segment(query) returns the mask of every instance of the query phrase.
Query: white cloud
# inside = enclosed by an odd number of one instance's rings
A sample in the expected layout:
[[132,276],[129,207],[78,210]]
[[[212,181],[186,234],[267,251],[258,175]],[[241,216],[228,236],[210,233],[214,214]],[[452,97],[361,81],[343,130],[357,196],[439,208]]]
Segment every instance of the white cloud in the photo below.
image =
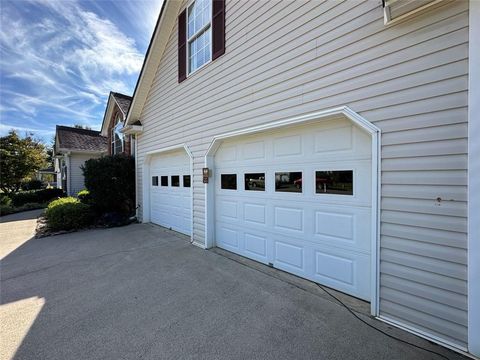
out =
[[[0,60],[3,82],[0,92],[1,99],[1,122],[17,123],[17,119],[28,119],[33,124],[38,116],[47,113],[50,118],[36,122],[55,121],[55,117],[69,119],[70,123],[84,123],[97,128],[102,120],[104,102],[110,90],[130,94],[136,81],[136,77],[142,65],[143,55],[138,50],[134,39],[126,35],[113,22],[85,9],[79,1],[59,1],[33,0],[28,2],[10,3],[2,3],[0,42],[1,55]],[[32,10],[29,16],[18,16],[24,14],[23,4],[41,10],[37,17]]]
[[4,124],[0,124],[0,136],[4,136],[10,132],[11,130],[15,130],[19,135],[29,134],[33,134],[37,137],[38,136],[45,139],[48,139],[54,136],[55,132],[55,129],[48,129],[30,128],[13,125]]

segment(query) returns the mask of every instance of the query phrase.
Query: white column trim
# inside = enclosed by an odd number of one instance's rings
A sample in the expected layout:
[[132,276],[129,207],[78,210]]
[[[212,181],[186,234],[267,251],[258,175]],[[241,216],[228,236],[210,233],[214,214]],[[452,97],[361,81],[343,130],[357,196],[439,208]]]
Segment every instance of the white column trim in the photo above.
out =
[[480,155],[480,33],[480,0],[469,0],[469,70],[468,103],[468,349],[471,354],[480,357],[480,225]]

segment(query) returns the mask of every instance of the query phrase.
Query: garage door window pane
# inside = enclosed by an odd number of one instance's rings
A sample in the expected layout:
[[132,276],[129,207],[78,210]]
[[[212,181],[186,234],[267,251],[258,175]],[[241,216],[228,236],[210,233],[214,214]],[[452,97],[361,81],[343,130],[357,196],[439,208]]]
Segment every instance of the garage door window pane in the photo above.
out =
[[183,186],[188,188],[191,187],[191,179],[190,175],[183,175]]
[[168,176],[161,176],[161,186],[168,186]]
[[326,194],[349,195],[353,195],[353,170],[343,170],[341,171],[316,171],[316,194]]
[[158,186],[158,176],[153,176],[152,179],[152,186]]
[[302,172],[275,172],[275,192],[285,192],[302,193]]
[[180,177],[178,176],[171,176],[171,186],[174,187],[179,187],[180,185]]
[[221,174],[221,188],[223,189],[236,190],[237,188],[237,178],[236,174]]
[[244,175],[245,185],[245,190],[260,191],[265,191],[265,173],[247,173]]

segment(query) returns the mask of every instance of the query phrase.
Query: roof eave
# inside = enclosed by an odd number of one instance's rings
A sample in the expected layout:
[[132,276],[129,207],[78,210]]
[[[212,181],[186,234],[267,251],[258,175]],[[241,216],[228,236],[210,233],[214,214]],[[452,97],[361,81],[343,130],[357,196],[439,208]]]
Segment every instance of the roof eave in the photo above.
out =
[[143,126],[141,125],[126,125],[119,131],[127,135],[138,135],[142,133],[143,133]]
[[112,109],[111,108],[111,99],[113,96],[112,91],[110,91],[107,102],[107,104],[104,115],[101,128],[100,134],[103,136],[107,136],[108,134],[108,123],[107,118],[108,120],[111,116]]
[[159,64],[169,39],[170,34],[176,21],[177,15],[182,5],[182,1],[165,0],[162,6],[144,61],[133,95],[131,104],[127,114],[125,124],[127,125],[132,124],[138,120],[140,116],[154,78]]

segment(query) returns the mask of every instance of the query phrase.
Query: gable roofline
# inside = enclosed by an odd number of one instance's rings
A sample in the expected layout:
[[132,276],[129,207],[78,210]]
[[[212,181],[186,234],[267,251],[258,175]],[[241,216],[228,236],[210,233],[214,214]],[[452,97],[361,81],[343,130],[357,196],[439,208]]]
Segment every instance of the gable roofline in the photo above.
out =
[[56,125],[55,138],[55,156],[65,152],[77,152],[100,153],[104,153],[108,150],[107,139],[100,134],[100,131],[96,130],[91,130],[60,125]]
[[131,105],[126,117],[125,125],[130,125],[138,121],[145,103],[159,64],[164,52],[172,30],[175,24],[182,2],[177,0],[164,0],[160,12],[155,28],[153,32],[135,88]]
[[110,91],[107,102],[107,104],[102,122],[100,133],[103,136],[108,136],[108,124],[113,112],[114,106],[115,103],[122,113],[125,120],[127,115],[127,114],[119,103],[117,97],[123,98],[131,101],[132,97],[127,95],[111,91]]

